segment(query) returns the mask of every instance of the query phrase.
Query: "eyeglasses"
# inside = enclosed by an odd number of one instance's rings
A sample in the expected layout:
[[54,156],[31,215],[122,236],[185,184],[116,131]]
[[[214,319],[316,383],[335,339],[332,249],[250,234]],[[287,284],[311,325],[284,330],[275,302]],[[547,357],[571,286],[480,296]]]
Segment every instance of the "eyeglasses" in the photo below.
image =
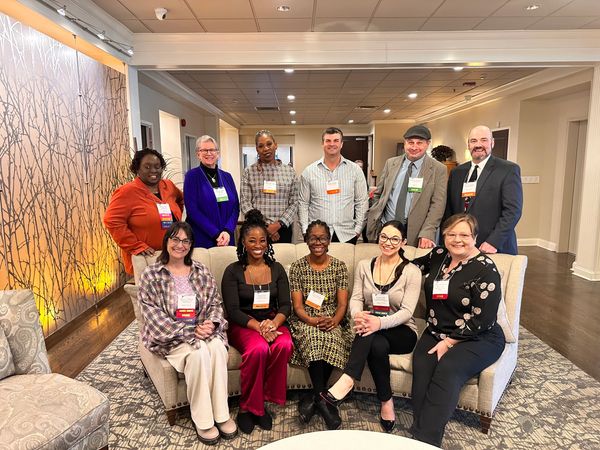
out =
[[181,239],[177,237],[172,237],[168,238],[171,239],[176,245],[179,244],[183,245],[183,246],[187,247],[191,246],[192,242],[190,239]]
[[219,152],[219,150],[215,148],[211,148],[213,149],[198,149],[198,152],[203,154],[205,155],[209,153],[215,154]]
[[317,237],[313,236],[308,239],[308,244],[309,244],[313,245],[318,243],[322,244],[325,244],[329,242],[331,238],[327,237]]
[[463,241],[468,239],[468,238],[472,237],[472,234],[460,233],[452,233],[450,232],[445,234],[445,237],[451,240],[458,238]]
[[389,237],[385,234],[381,234],[379,237],[379,241],[382,245],[383,244],[389,241],[393,246],[397,246],[404,240],[400,237],[396,236]]

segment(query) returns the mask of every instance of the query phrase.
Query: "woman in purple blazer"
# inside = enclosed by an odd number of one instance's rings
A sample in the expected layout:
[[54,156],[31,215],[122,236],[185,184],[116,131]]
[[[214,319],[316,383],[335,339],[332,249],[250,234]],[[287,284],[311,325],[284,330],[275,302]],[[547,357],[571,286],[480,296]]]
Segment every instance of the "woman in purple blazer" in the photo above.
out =
[[205,134],[196,140],[196,152],[200,162],[200,166],[187,172],[184,182],[184,201],[187,214],[186,220],[192,227],[195,239],[195,247],[212,248],[210,247],[234,245],[234,234],[239,214],[239,201],[235,185],[231,174],[218,168],[217,163],[219,152],[218,145],[215,139]]

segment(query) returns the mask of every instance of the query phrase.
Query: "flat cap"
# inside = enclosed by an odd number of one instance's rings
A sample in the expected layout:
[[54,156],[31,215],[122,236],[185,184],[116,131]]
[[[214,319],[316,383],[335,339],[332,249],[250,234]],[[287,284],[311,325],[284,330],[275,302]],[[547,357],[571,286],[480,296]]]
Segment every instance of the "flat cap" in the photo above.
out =
[[417,137],[422,139],[429,140],[431,139],[431,134],[429,129],[423,125],[416,125],[411,127],[405,132],[404,137],[406,139],[413,138]]

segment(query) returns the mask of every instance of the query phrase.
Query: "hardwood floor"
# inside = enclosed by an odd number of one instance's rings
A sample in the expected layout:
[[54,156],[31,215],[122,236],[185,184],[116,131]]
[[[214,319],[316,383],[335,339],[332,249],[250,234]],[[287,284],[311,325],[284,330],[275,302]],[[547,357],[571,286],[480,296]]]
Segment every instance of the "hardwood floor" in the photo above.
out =
[[[570,269],[574,256],[566,254],[558,254],[536,247],[521,247],[519,252],[529,257],[521,313],[521,324],[539,338],[600,382],[600,359],[598,355],[600,348],[600,282],[591,282],[572,275]],[[98,316],[92,311],[88,312],[61,336],[50,336],[47,340],[49,358],[53,371],[74,377],[114,339],[134,318],[133,309],[128,295],[121,288],[99,305]]]

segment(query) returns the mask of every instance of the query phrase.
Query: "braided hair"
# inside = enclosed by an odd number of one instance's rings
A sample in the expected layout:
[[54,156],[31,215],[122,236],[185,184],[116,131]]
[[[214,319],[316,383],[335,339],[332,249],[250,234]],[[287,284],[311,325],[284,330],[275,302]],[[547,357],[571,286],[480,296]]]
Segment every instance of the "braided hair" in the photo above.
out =
[[324,228],[327,234],[329,240],[331,240],[331,232],[329,227],[326,222],[317,219],[317,220],[312,221],[308,226],[304,237],[305,238],[305,242],[308,243],[309,236],[313,228],[317,226],[320,226]]
[[245,220],[242,224],[236,250],[237,256],[242,265],[244,270],[245,270],[248,265],[248,254],[246,249],[243,244],[243,242],[251,229],[258,228],[263,229],[267,240],[267,248],[263,256],[266,263],[269,267],[275,262],[274,251],[271,239],[269,235],[264,217],[260,211],[256,209],[252,209],[245,214]]

